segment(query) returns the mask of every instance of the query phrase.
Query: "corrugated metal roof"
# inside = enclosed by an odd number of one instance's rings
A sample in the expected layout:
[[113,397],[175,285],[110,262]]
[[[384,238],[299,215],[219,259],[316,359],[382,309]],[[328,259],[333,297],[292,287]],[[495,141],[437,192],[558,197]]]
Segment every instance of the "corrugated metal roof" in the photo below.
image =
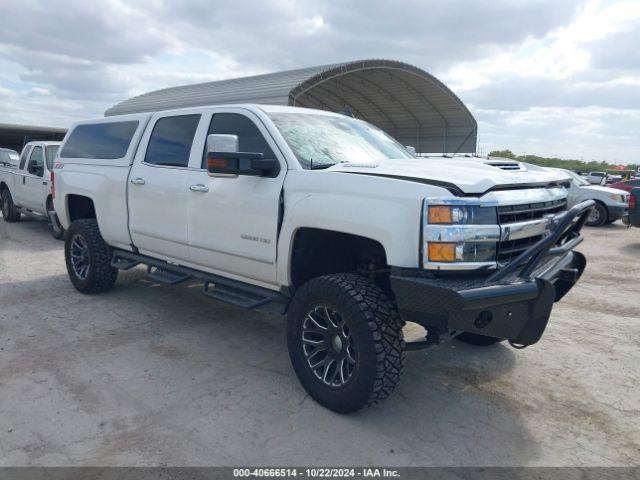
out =
[[340,112],[348,109],[355,116],[378,126],[404,144],[415,146],[418,152],[428,153],[443,152],[476,152],[477,123],[463,102],[447,87],[433,76],[417,67],[401,62],[389,60],[362,60],[300,69],[240,78],[174,87],[151,92],[123,101],[104,112],[106,116],[207,105],[247,103],[300,106]]
[[67,129],[65,128],[57,127],[39,126],[33,125],[11,124],[0,123],[0,131],[24,131],[35,132],[58,133],[66,133]]

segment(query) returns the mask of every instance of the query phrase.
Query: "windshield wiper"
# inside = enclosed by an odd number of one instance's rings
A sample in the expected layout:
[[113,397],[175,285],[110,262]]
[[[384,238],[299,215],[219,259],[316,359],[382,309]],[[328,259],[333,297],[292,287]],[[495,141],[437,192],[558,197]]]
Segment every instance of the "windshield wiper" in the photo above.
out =
[[316,163],[312,161],[310,161],[310,170],[312,170],[327,169],[337,164],[335,163]]

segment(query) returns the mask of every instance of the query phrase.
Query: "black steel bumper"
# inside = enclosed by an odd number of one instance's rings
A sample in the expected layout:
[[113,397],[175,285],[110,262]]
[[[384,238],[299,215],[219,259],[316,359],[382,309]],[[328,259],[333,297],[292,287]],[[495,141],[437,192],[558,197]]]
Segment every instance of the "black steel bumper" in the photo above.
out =
[[585,269],[587,259],[581,254],[572,250],[582,241],[580,231],[594,203],[589,200],[573,207],[555,223],[550,234],[524,252],[505,267],[489,275],[475,275],[437,276],[421,270],[405,269],[393,269],[391,275],[391,287],[395,295],[400,313],[404,319],[441,331],[460,331],[507,339],[521,345],[532,345],[540,339],[547,325],[554,302],[560,300],[575,284]]

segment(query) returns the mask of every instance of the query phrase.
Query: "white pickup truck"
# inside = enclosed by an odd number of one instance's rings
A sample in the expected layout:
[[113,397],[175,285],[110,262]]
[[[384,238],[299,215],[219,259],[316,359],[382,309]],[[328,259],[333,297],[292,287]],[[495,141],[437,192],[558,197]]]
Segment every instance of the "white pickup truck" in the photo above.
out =
[[[428,347],[452,337],[480,346],[507,340],[518,348],[538,342],[547,324],[553,304],[570,290],[585,269],[585,257],[572,249],[581,241],[580,230],[594,202],[588,201],[566,210],[565,175],[530,165],[525,168],[488,165],[475,159],[417,158],[382,131],[362,121],[329,112],[290,107],[239,105],[195,108],[106,118],[75,124],[65,138],[55,165],[55,208],[67,233],[65,239],[66,266],[72,283],[82,293],[100,293],[113,288],[119,270],[142,264],[155,281],[170,283],[200,280],[206,295],[236,305],[288,314],[287,339],[292,366],[305,389],[317,402],[337,412],[350,412],[388,397],[399,380],[406,350]],[[403,323],[414,322],[425,328],[425,340],[404,343]]]
[[3,148],[0,148],[0,167],[9,167],[17,165],[19,158],[18,154],[15,150]]
[[50,231],[55,238],[62,239],[64,232],[59,222],[53,207],[53,193],[52,184],[53,180],[52,167],[54,159],[61,142],[45,141],[34,141],[26,144],[23,149],[18,163],[10,165],[0,165],[0,202],[4,220],[8,222],[18,222],[23,212],[47,219]]

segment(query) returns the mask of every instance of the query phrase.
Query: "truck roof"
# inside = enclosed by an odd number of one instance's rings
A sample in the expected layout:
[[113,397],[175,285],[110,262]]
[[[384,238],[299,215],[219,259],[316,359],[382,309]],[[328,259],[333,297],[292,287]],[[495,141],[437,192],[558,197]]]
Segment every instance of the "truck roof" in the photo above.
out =
[[40,144],[46,146],[59,146],[63,142],[59,141],[38,140],[33,140],[28,142],[25,145],[25,147],[29,145],[36,144]]
[[182,112],[186,113],[197,112],[212,110],[223,108],[243,108],[254,112],[259,111],[267,113],[275,112],[290,113],[298,112],[315,113],[330,116],[340,116],[343,114],[328,111],[303,107],[297,107],[277,105],[249,104],[226,104],[202,106],[170,109],[137,114],[115,115],[96,119],[77,122],[73,126],[90,123],[100,123],[117,121],[146,119],[153,115],[160,115],[164,113],[170,113]]

